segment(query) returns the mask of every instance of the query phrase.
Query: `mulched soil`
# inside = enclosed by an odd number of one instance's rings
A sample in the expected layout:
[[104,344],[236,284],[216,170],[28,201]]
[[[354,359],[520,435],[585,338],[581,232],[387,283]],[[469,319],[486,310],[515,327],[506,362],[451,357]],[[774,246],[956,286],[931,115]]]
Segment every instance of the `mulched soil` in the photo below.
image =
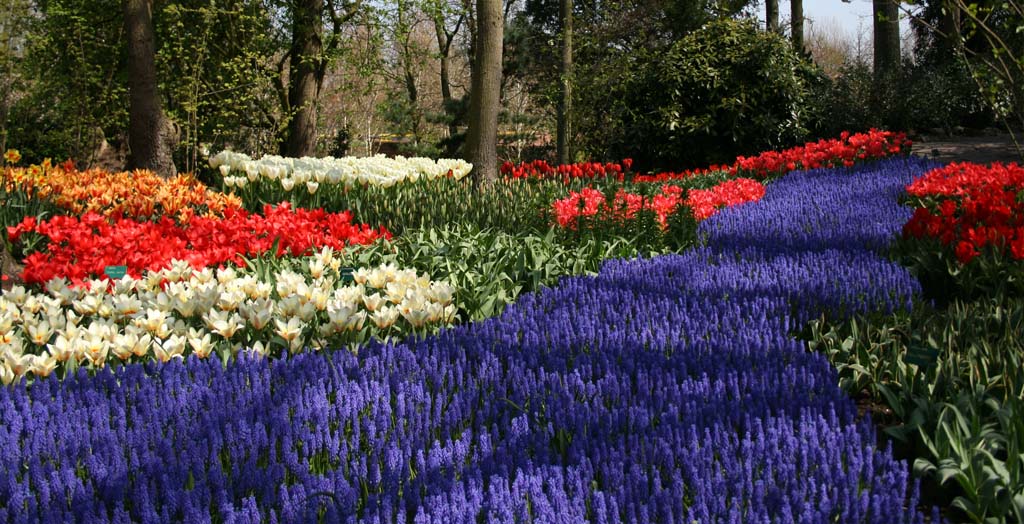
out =
[[[966,161],[975,163],[1010,162],[1024,163],[1024,155],[1016,148],[1010,135],[1006,133],[1000,133],[989,136],[958,136],[924,135],[913,137],[914,142],[912,150],[913,154],[932,158],[945,163]],[[1016,138],[1024,149],[1024,133],[1016,132]]]

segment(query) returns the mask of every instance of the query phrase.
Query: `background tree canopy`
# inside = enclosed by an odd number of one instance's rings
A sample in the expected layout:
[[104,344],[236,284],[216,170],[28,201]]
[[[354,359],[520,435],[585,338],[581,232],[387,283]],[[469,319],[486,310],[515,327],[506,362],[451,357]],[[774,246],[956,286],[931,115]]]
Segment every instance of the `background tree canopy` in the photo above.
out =
[[[794,144],[801,140],[876,127],[922,130],[988,127],[1008,118],[1022,126],[1022,24],[1015,2],[932,0],[902,5],[915,15],[915,43],[901,45],[902,63],[881,77],[872,72],[871,55],[815,31],[806,33],[798,51],[785,37],[794,27],[782,12],[778,32],[768,32],[752,18],[764,6],[755,0],[577,0],[572,3],[572,71],[565,75],[560,0],[505,0],[502,5],[504,31],[497,144],[499,160],[554,159],[557,108],[568,107],[563,137],[574,160],[635,158],[639,167],[681,168],[731,160],[736,155]],[[182,135],[173,157],[182,172],[201,168],[209,151],[230,148],[255,154],[297,151],[304,155],[393,153],[462,156],[477,30],[477,6],[470,0],[402,0],[364,4],[334,0],[166,0],[154,3],[155,58],[161,107]],[[19,149],[27,160],[74,158],[80,165],[124,163],[129,115],[126,34],[122,0],[10,0],[0,15],[0,142]],[[568,99],[561,100],[566,85],[573,86]],[[293,147],[298,131],[303,148]]]

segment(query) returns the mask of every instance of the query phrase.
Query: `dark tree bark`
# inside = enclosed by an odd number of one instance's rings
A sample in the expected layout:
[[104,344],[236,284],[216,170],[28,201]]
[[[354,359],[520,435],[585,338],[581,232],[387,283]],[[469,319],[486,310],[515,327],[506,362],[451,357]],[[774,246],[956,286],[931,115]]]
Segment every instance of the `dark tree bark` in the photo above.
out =
[[939,21],[939,44],[943,52],[953,55],[959,55],[961,48],[960,32],[961,30],[961,20],[959,7],[954,5],[954,2],[945,1],[943,4],[945,8]]
[[766,0],[766,30],[770,32],[774,32],[778,33],[780,31],[779,22],[779,5],[778,0]]
[[560,0],[560,14],[562,29],[561,56],[561,91],[557,111],[557,157],[560,164],[570,164],[572,156],[570,138],[571,132],[573,56],[572,44],[573,30],[573,0]]
[[876,78],[882,78],[890,76],[899,70],[900,62],[899,6],[896,0],[873,0],[873,35],[874,71]]
[[797,52],[802,53],[805,51],[804,44],[804,21],[803,4],[802,0],[791,0],[791,36],[793,47]]
[[472,72],[472,81],[466,151],[467,160],[473,164],[473,179],[475,186],[490,185],[497,179],[498,169],[497,146],[498,116],[500,108],[500,94],[502,73],[503,17],[503,6],[501,0],[476,0],[477,9],[476,16],[477,25]]
[[125,0],[125,25],[128,43],[129,127],[128,137],[130,152],[127,168],[132,169],[148,169],[165,178],[175,176],[176,170],[172,156],[178,137],[176,127],[163,113],[157,83],[155,56],[155,40],[152,15],[153,0]]
[[[329,62],[327,58],[337,47],[343,24],[356,14],[360,5],[360,0],[344,5],[345,11],[339,13],[335,6],[336,0],[293,0],[290,5],[292,13],[292,28],[291,43],[287,57],[289,69],[287,91],[280,96],[285,105],[285,114],[290,116],[280,146],[282,156],[297,157],[316,155],[317,137],[318,103],[320,92]],[[325,12],[332,24],[330,45],[325,48],[323,43]],[[279,82],[279,90],[286,88]]]
[[[461,14],[453,30],[449,32],[444,20],[444,14],[442,10],[438,10],[434,17],[434,25],[439,51],[440,68],[439,68],[440,84],[443,108],[447,118],[448,136],[453,137],[458,134],[457,116],[455,113],[454,102],[451,91],[450,74],[450,56],[451,46],[463,23],[465,16]],[[449,140],[449,146],[444,155],[449,157],[455,154],[455,144],[454,140]]]
[[[401,48],[401,55],[404,83],[406,88],[407,98],[411,112],[411,125],[414,143],[418,145],[419,141],[422,116],[418,101],[418,90],[414,73],[415,67],[413,53],[410,43],[410,30],[403,30]],[[409,7],[404,1],[398,1],[398,27],[412,27],[407,21]]]
[[316,129],[318,113],[317,103],[319,96],[318,68],[323,50],[323,26],[321,18],[324,8],[324,0],[296,0],[293,5],[292,22],[292,40],[290,48],[289,82],[287,99],[290,116],[285,139],[282,143],[282,156],[298,157],[315,155],[317,143]]

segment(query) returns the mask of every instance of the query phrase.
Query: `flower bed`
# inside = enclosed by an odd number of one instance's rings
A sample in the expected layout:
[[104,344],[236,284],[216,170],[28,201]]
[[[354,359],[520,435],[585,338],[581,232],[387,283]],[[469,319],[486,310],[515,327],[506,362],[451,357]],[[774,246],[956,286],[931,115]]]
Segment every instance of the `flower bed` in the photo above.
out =
[[624,172],[628,172],[632,165],[632,159],[625,159],[620,163],[585,162],[572,164],[561,164],[554,166],[543,160],[538,160],[517,164],[507,161],[500,166],[500,171],[506,178],[535,180],[550,179],[590,179],[611,178],[622,180]]
[[640,210],[651,210],[662,229],[667,227],[668,218],[682,206],[689,208],[697,220],[707,219],[723,208],[759,200],[764,194],[764,186],[756,180],[740,178],[726,181],[707,189],[685,189],[672,185],[663,185],[659,194],[647,197],[620,189],[610,203],[602,192],[592,188],[584,188],[579,192],[570,192],[569,196],[552,203],[553,214],[557,224],[565,228],[575,229],[581,218],[597,217],[603,220],[624,221],[633,219]]
[[460,159],[442,159],[435,161],[431,159],[418,157],[408,158],[400,156],[392,158],[381,155],[371,157],[315,158],[310,157],[292,158],[268,155],[256,160],[244,154],[224,151],[210,158],[210,165],[225,176],[228,187],[236,186],[243,187],[248,183],[267,183],[278,184],[287,192],[297,187],[302,191],[308,183],[350,186],[358,184],[388,187],[397,184],[447,177],[461,179],[470,173],[472,165]]
[[667,217],[674,213],[683,202],[682,194],[683,190],[679,187],[666,185],[662,188],[661,193],[649,198],[620,189],[610,203],[602,192],[592,188],[584,188],[579,192],[570,192],[569,196],[552,203],[553,214],[557,224],[565,228],[575,229],[581,217],[599,217],[604,220],[625,221],[633,219],[640,210],[652,210],[661,228],[667,227]]
[[866,133],[842,133],[839,139],[824,139],[779,152],[766,152],[754,157],[738,157],[733,167],[736,173],[761,178],[782,174],[799,169],[803,170],[839,166],[851,167],[858,162],[881,159],[892,156],[909,153],[912,142],[906,138],[906,134],[872,129]]
[[153,271],[168,267],[172,259],[180,259],[200,268],[230,262],[241,265],[243,256],[251,256],[274,250],[278,256],[308,254],[322,247],[341,249],[350,244],[364,244],[390,235],[387,230],[353,223],[351,213],[328,213],[322,210],[291,209],[287,203],[276,206],[265,206],[263,214],[250,214],[242,210],[229,210],[223,218],[195,217],[182,226],[166,216],[155,222],[145,222],[124,218],[110,220],[95,213],[87,213],[81,217],[59,216],[40,222],[28,216],[19,224],[8,229],[9,240],[16,243],[24,234],[44,235],[49,243],[43,250],[31,254],[24,261],[23,279],[29,283],[44,283],[53,278],[65,277],[75,282],[88,278],[102,276],[106,267],[124,265],[131,276],[139,278],[145,270]]
[[221,216],[227,211],[241,209],[241,201],[235,196],[212,191],[189,175],[181,175],[165,180],[148,171],[138,170],[131,172],[110,172],[98,169],[79,171],[70,162],[60,166],[41,165],[0,171],[0,181],[9,191],[16,190],[26,191],[39,198],[47,199],[57,206],[75,215],[95,213],[105,216],[134,218],[144,220],[167,216],[185,222],[194,215]]
[[342,346],[348,343],[365,341],[371,335],[381,338],[451,323],[454,319],[453,289],[443,282],[431,282],[427,276],[389,266],[359,269],[344,277],[332,250],[327,248],[304,262],[301,273],[285,269],[264,280],[232,268],[197,270],[182,262],[174,262],[171,268],[147,273],[141,281],[127,277],[114,282],[92,281],[89,288],[71,288],[63,278],[47,282],[46,293],[29,292],[17,287],[0,297],[0,325],[5,333],[3,362],[0,366],[0,382],[7,384],[29,374],[37,378],[87,365],[99,369],[110,363],[166,361],[194,355],[201,360],[215,354],[225,363],[244,349],[260,356]]
[[1013,163],[1005,165],[998,163],[988,166],[966,163],[954,163],[932,171],[907,186],[907,191],[918,207],[904,229],[905,235],[912,238],[934,238],[953,251],[961,264],[968,264],[984,250],[990,249],[1007,254],[1015,260],[1024,260],[1024,179],[1024,167]]
[[276,361],[246,359],[225,369],[217,363],[192,358],[162,366],[135,365],[0,391],[0,471],[12,472],[0,478],[0,520],[55,521],[107,521],[234,520],[382,522],[574,521],[609,522],[923,522],[905,465],[877,447],[871,424],[858,421],[853,402],[835,386],[835,373],[826,360],[788,335],[822,309],[834,315],[904,307],[916,291],[911,275],[876,254],[903,224],[894,194],[922,164],[898,160],[853,172],[800,174],[770,187],[760,204],[727,209],[700,225],[708,247],[675,256],[609,262],[597,278],[569,277],[554,288],[526,295],[499,317],[396,344],[372,344],[355,354],[307,355]]
[[[912,143],[905,134],[873,129],[866,133],[843,133],[839,139],[824,139],[777,152],[773,151],[765,152],[753,157],[738,157],[732,165],[714,166],[675,173],[671,172],[642,174],[632,177],[634,183],[660,183],[716,173],[725,172],[731,176],[750,177],[761,179],[794,171],[824,167],[851,166],[858,162],[881,159],[896,155],[909,153]],[[620,164],[611,163],[603,164],[590,162],[553,167],[542,160],[515,165],[507,162],[500,168],[505,177],[529,179],[590,179],[613,178],[622,180],[631,167],[631,160],[627,159]]]

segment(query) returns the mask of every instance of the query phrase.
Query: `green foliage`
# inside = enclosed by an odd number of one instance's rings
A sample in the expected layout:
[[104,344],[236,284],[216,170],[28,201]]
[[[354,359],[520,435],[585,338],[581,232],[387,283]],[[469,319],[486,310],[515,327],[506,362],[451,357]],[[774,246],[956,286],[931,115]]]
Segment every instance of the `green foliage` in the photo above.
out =
[[480,229],[492,228],[508,232],[544,232],[552,222],[548,208],[553,200],[564,196],[571,187],[555,181],[528,184],[517,181],[500,180],[488,188],[475,189],[468,179],[458,180],[444,178],[399,184],[388,188],[370,185],[346,188],[342,185],[321,184],[316,193],[312,195],[300,187],[286,194],[277,181],[261,179],[238,191],[249,210],[260,210],[265,203],[275,204],[284,199],[299,207],[319,208],[334,212],[351,210],[356,221],[385,227],[397,235],[409,229],[427,229],[433,227],[446,227],[456,223],[471,224]]
[[[622,102],[608,102],[610,127],[600,138],[609,141],[607,157],[633,157],[641,168],[690,166],[729,162],[739,155],[791,145],[805,136],[808,107],[804,65],[801,58],[781,36],[758,30],[752,21],[715,20],[684,37],[666,50],[630,58],[619,65],[619,86],[609,89],[608,98]],[[587,134],[593,130],[588,126],[582,133]]]
[[29,16],[29,7],[28,0],[5,0],[6,8],[0,10],[0,151],[6,151],[8,134],[8,119],[11,108],[17,98],[26,88],[25,82],[19,66],[23,58],[25,41]]
[[249,151],[276,151],[277,102],[274,86],[276,72],[269,58],[280,49],[281,43],[275,40],[269,9],[262,0],[228,0],[213,3],[201,0],[174,0],[155,13],[154,25],[158,40],[157,65],[165,112],[182,126],[182,145],[175,159],[180,171],[192,171],[207,159],[201,151],[203,144],[218,151],[228,145]]
[[553,285],[563,276],[595,273],[605,259],[637,256],[637,251],[630,238],[581,238],[578,242],[562,243],[553,229],[543,234],[505,232],[494,229],[481,230],[471,225],[453,224],[446,227],[406,231],[401,237],[367,246],[355,246],[339,254],[344,264],[359,267],[391,263],[429,274],[431,279],[447,281],[456,288],[456,300],[462,320],[478,320],[496,315],[522,293]]
[[857,132],[873,128],[916,130],[942,129],[948,132],[955,127],[980,128],[992,125],[994,118],[981,95],[965,61],[947,58],[944,62],[905,62],[897,75],[880,79],[876,78],[869,64],[856,62],[846,65],[835,79],[816,83],[812,91],[813,106],[818,117],[812,125],[812,135],[822,137],[834,136],[843,131]]
[[902,238],[896,244],[892,253],[920,280],[926,298],[943,305],[959,299],[974,300],[988,297],[999,300],[1005,297],[1024,296],[1024,263],[1015,260],[1004,250],[988,246],[968,264],[960,263],[951,247],[944,246],[935,238]]
[[[630,111],[643,111],[643,106],[625,104],[623,97],[629,92],[624,86],[640,73],[638,68],[648,60],[655,59],[676,41],[712,20],[750,14],[750,8],[757,3],[749,0],[734,0],[711,2],[703,0],[683,0],[668,2],[657,0],[626,0],[612,3],[574,2],[573,27],[574,83],[571,120],[573,150],[578,151],[577,160],[623,158],[623,131],[622,123]],[[560,92],[560,40],[559,2],[555,0],[529,0],[505,27],[504,75],[526,83],[536,111],[542,111],[550,133],[554,136],[555,114]],[[543,157],[542,151],[525,151],[523,157]]]
[[914,471],[950,491],[960,519],[972,522],[1022,521],[1024,504],[1024,372],[1024,299],[1017,297],[1004,300],[985,298],[974,301],[955,300],[942,310],[920,304],[914,311],[881,318],[855,320],[835,327],[818,322],[812,324],[810,347],[826,353],[839,371],[841,386],[855,396],[866,391],[874,401],[885,405],[893,413],[885,432],[897,439],[910,454],[916,457]]
[[[277,100],[272,57],[281,50],[281,41],[275,40],[271,14],[264,0],[232,0],[214,3],[198,0],[159,1],[154,12],[158,77],[164,110],[181,127],[181,148],[174,157],[181,171],[191,171],[204,159],[201,144],[223,148],[226,143],[252,151],[266,151],[275,148]],[[83,165],[93,163],[93,155],[104,138],[114,144],[123,142],[128,120],[126,53],[127,45],[123,28],[123,2],[111,0],[84,2],[72,0],[50,0],[36,3],[38,13],[27,21],[25,52],[17,70],[27,81],[7,116],[9,146],[18,147],[28,161],[72,158]]]
[[122,2],[113,0],[86,2],[71,0],[50,0],[38,4],[39,15],[28,21],[25,56],[21,63],[22,73],[32,84],[13,105],[8,120],[9,132],[8,147],[17,147],[28,161],[39,161],[47,156],[58,159],[73,158],[87,163],[102,138],[114,139],[127,125],[127,90],[125,80],[126,41],[123,33]]
[[969,57],[975,66],[970,69],[982,96],[996,116],[1009,127],[1024,128],[1024,5],[1018,0],[988,0],[977,2],[967,2],[963,0],[955,0],[953,9],[959,10],[963,25],[961,39],[962,45],[958,46],[958,51]]

